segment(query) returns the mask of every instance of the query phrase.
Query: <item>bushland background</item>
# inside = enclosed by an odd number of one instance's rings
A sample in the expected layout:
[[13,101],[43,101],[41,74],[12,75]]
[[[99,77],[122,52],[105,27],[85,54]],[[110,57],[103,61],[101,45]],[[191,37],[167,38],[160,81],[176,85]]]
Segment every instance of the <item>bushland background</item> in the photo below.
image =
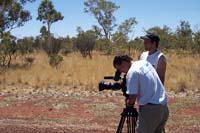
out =
[[[113,12],[119,8],[115,3],[108,1],[98,1],[94,0],[85,2],[85,12],[93,14],[100,24],[93,27],[85,32],[81,27],[77,27],[77,37],[54,37],[50,30],[52,24],[63,19],[62,14],[53,7],[53,3],[47,0],[43,0],[38,8],[38,20],[44,23],[40,30],[40,34],[36,37],[30,36],[20,39],[12,35],[10,31],[14,28],[19,27],[31,19],[30,13],[22,8],[26,2],[34,2],[34,0],[17,1],[11,0],[3,0],[0,4],[2,8],[0,16],[1,20],[0,27],[0,92],[1,100],[0,109],[2,112],[0,123],[5,123],[0,128],[2,131],[7,132],[25,131],[29,132],[33,131],[40,132],[46,131],[51,132],[63,132],[68,131],[81,132],[96,131],[113,132],[117,125],[118,119],[120,112],[123,107],[123,97],[120,91],[116,92],[112,91],[98,92],[98,83],[102,80],[104,76],[113,75],[115,70],[112,65],[113,55],[120,54],[128,54],[136,61],[143,50],[143,42],[137,37],[131,40],[128,35],[133,31],[135,25],[138,23],[134,17],[128,19],[115,27]],[[186,132],[191,131],[196,132],[200,131],[199,97],[200,91],[200,85],[199,81],[200,77],[200,30],[197,26],[195,30],[192,30],[188,21],[182,19],[174,32],[166,25],[162,27],[155,26],[144,31],[156,32],[160,37],[159,49],[167,56],[167,67],[165,87],[169,95],[169,99],[171,114],[168,126],[166,131],[173,132]],[[106,120],[113,122],[108,128],[104,123],[108,115],[114,117]],[[67,110],[72,103],[78,109]],[[50,129],[52,123],[57,123],[54,130]],[[102,5],[109,5],[114,10],[109,10]],[[70,115],[65,113],[73,111],[78,114]],[[84,122],[93,124],[93,126],[85,125],[84,127]],[[94,121],[101,116],[103,116],[101,121]],[[57,100],[67,101],[71,99],[71,103],[58,101]],[[82,107],[79,103],[86,104],[86,107]],[[65,123],[62,117],[66,118],[68,123]],[[33,119],[38,122],[29,122]],[[110,111],[118,111],[113,114]],[[89,121],[81,121],[82,118]],[[95,127],[99,125],[105,128]],[[95,3],[102,3],[96,6]],[[91,117],[91,112],[95,112]],[[59,116],[60,112],[64,116]],[[83,112],[83,117],[79,117]],[[41,106],[46,108],[39,109]],[[78,128],[75,128],[78,122]],[[102,111],[103,115],[99,115]],[[73,116],[73,120],[69,118]],[[70,123],[71,125],[65,126]],[[177,126],[181,129],[176,128]]]

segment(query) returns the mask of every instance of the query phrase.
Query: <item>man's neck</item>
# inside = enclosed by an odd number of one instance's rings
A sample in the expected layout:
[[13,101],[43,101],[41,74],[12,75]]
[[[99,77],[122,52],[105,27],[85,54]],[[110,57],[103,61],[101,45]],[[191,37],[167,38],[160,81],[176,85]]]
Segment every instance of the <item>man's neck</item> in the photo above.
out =
[[132,60],[128,65],[128,67],[127,72],[124,73],[127,73],[128,72],[131,67],[131,66],[133,62]]
[[157,49],[152,49],[154,50],[149,50],[149,55],[151,55],[155,53],[156,51],[157,53]]

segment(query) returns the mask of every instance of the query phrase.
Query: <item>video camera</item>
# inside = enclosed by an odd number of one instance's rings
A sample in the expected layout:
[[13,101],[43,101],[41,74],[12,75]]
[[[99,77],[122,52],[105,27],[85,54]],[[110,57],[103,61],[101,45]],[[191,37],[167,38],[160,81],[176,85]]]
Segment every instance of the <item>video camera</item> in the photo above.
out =
[[[137,121],[138,113],[136,109],[135,107],[134,109],[134,103],[133,106],[127,106],[127,100],[126,102],[126,106],[121,114],[121,120],[120,118],[119,124],[117,129],[117,133],[121,133],[122,132],[125,120],[126,120],[127,126],[127,132],[130,133],[135,133],[136,121]],[[123,78],[121,78],[121,74],[117,69],[114,76],[107,76],[103,78],[106,79],[110,79],[115,81],[114,83],[112,82],[107,82],[103,81],[99,82],[99,91],[108,90],[122,90],[123,94],[127,99],[128,97],[128,95],[126,93],[127,89],[126,84],[126,75],[123,76]],[[120,80],[123,82],[116,82]]]
[[[127,97],[126,90],[127,90],[126,85],[126,76],[125,74],[123,78],[121,78],[121,72],[117,70],[116,71],[114,76],[105,76],[104,79],[110,79],[115,81],[116,82],[110,82],[100,81],[99,84],[99,91],[108,90],[119,90],[121,89],[123,93],[124,96]],[[120,81],[120,80],[123,81],[119,83],[119,82],[116,81]]]

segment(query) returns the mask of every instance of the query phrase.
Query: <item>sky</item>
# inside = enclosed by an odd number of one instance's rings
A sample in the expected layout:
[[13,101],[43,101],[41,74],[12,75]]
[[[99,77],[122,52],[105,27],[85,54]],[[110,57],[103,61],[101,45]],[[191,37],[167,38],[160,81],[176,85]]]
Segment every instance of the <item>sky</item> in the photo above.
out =
[[[172,29],[173,32],[180,25],[180,21],[188,21],[191,26],[191,29],[195,31],[198,26],[200,29],[200,0],[108,0],[121,7],[113,13],[116,19],[116,24],[120,24],[125,20],[131,18],[129,17],[134,17],[138,23],[134,28],[132,33],[129,35],[130,39],[140,36],[145,34],[144,30],[146,30],[155,26],[163,27],[165,25]],[[84,13],[84,0],[52,0],[53,3],[56,10],[60,12],[64,16],[63,20],[52,24],[51,31],[56,37],[64,37],[68,36],[72,37],[77,35],[76,29],[80,26],[84,31],[91,29],[92,25],[98,25],[97,20],[90,14]],[[36,36],[40,34],[39,32],[42,25],[43,25],[41,21],[36,20],[37,16],[37,10],[42,0],[36,0],[36,2],[26,4],[24,8],[30,11],[32,16],[32,20],[26,22],[24,26],[11,31],[12,34],[19,38],[22,38],[26,36]]]

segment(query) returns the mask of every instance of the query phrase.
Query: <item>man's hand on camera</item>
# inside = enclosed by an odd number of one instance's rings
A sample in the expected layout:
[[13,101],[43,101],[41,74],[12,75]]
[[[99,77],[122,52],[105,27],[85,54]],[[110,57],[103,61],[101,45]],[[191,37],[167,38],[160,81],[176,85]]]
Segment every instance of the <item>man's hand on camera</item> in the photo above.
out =
[[131,95],[133,94],[129,95],[126,99],[126,104],[128,107],[133,106],[134,106],[137,96],[138,95]]
[[131,107],[134,106],[134,103],[132,103],[131,104],[130,99],[127,98],[126,101],[126,105],[127,107]]

